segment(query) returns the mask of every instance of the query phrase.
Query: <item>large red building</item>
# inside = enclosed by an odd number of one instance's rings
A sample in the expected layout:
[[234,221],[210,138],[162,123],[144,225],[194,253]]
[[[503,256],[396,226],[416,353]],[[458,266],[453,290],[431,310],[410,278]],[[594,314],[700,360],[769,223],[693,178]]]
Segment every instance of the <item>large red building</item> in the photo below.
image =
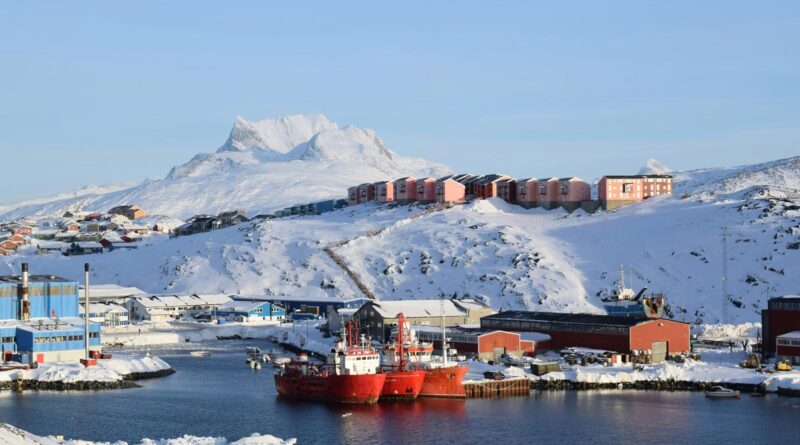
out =
[[581,347],[628,353],[637,350],[651,350],[654,363],[663,360],[667,354],[690,352],[690,324],[673,320],[663,319],[584,314],[519,311],[506,311],[481,318],[481,328],[511,331],[534,332],[544,333],[551,337],[549,344],[554,349],[569,347]]
[[776,338],[781,335],[790,333],[796,331],[800,331],[800,295],[788,295],[780,297],[773,298],[768,301],[768,310],[762,310],[762,334],[763,338],[762,351],[765,357],[771,357],[775,355],[776,351]]

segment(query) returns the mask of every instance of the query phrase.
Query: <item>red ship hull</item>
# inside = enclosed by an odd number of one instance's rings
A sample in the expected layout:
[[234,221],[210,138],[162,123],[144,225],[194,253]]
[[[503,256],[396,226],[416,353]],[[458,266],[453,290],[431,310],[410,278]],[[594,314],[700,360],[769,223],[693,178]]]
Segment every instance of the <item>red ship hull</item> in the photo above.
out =
[[387,374],[381,374],[308,376],[302,375],[275,375],[275,382],[278,393],[284,396],[312,400],[354,404],[369,404],[377,402],[381,394]]
[[436,397],[465,398],[466,394],[462,384],[463,379],[468,369],[469,368],[465,366],[456,365],[447,367],[427,369],[419,397]]
[[420,393],[426,375],[426,371],[419,370],[417,371],[394,371],[386,373],[386,378],[380,398],[381,401],[412,401],[416,399]]

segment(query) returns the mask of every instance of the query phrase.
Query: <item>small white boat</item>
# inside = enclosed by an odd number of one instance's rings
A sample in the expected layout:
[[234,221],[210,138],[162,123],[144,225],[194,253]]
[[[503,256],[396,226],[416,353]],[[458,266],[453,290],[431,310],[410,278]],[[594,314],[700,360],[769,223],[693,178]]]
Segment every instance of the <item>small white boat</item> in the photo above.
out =
[[272,360],[272,364],[277,367],[278,367],[282,366],[291,362],[291,359],[286,357],[280,357]]
[[262,361],[263,363],[267,363],[271,361],[271,356],[270,358],[269,354],[263,354],[262,357]]
[[261,352],[260,348],[251,346],[246,348],[246,353],[251,354],[260,354]]
[[190,354],[191,356],[198,357],[208,357],[212,355],[213,354],[209,351],[202,350],[200,351],[191,351]]
[[736,390],[729,389],[721,386],[714,386],[709,390],[705,392],[706,397],[713,398],[740,398],[740,391]]

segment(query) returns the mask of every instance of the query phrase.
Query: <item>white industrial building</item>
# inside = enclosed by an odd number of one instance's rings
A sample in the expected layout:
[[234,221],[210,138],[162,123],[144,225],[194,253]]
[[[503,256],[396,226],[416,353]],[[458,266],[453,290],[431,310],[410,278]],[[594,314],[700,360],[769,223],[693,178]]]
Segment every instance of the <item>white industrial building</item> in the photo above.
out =
[[228,296],[223,294],[194,294],[185,296],[177,295],[163,295],[141,296],[130,298],[125,304],[131,320],[140,321],[168,321],[183,318],[190,318],[205,313],[211,313],[232,299]]
[[[120,305],[111,303],[89,303],[89,317],[90,322],[101,324],[105,327],[126,326],[129,324],[128,310],[124,307]],[[85,308],[83,304],[80,304],[79,312],[81,318],[85,318]]]

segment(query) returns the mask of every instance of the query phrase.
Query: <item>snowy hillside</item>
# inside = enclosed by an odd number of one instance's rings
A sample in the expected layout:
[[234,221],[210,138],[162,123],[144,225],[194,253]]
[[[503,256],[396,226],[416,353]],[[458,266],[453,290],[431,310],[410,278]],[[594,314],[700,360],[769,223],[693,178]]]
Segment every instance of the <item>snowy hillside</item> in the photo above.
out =
[[388,149],[374,131],[351,126],[339,127],[322,115],[296,116],[253,122],[238,117],[226,142],[214,153],[199,154],[185,164],[173,168],[164,179],[146,181],[131,187],[115,187],[110,190],[88,190],[78,195],[71,194],[0,207],[0,220],[32,215],[59,214],[69,210],[104,211],[114,206],[133,203],[138,204],[151,214],[161,214],[183,219],[197,213],[216,213],[223,210],[242,208],[252,213],[272,210],[290,205],[332,198],[343,198],[347,187],[354,184],[407,176],[439,176],[451,172],[446,166],[415,158],[403,157]]
[[795,269],[800,259],[800,193],[774,197],[765,185],[713,199],[668,197],[656,198],[612,212],[568,214],[561,210],[525,209],[494,199],[441,209],[421,206],[361,205],[319,216],[279,219],[166,241],[131,252],[115,252],[87,257],[38,256],[26,258],[35,270],[79,278],[83,261],[92,261],[95,282],[112,282],[141,288],[151,292],[226,292],[314,297],[363,295],[350,278],[323,250],[329,246],[377,298],[401,299],[470,294],[482,298],[496,308],[524,308],[561,311],[602,311],[600,300],[614,284],[620,264],[625,264],[629,286],[637,289],[643,286],[666,294],[671,316],[689,321],[718,322],[721,312],[721,227],[729,227],[729,314],[732,322],[759,321],[758,311],[769,297],[799,292],[800,278]]

